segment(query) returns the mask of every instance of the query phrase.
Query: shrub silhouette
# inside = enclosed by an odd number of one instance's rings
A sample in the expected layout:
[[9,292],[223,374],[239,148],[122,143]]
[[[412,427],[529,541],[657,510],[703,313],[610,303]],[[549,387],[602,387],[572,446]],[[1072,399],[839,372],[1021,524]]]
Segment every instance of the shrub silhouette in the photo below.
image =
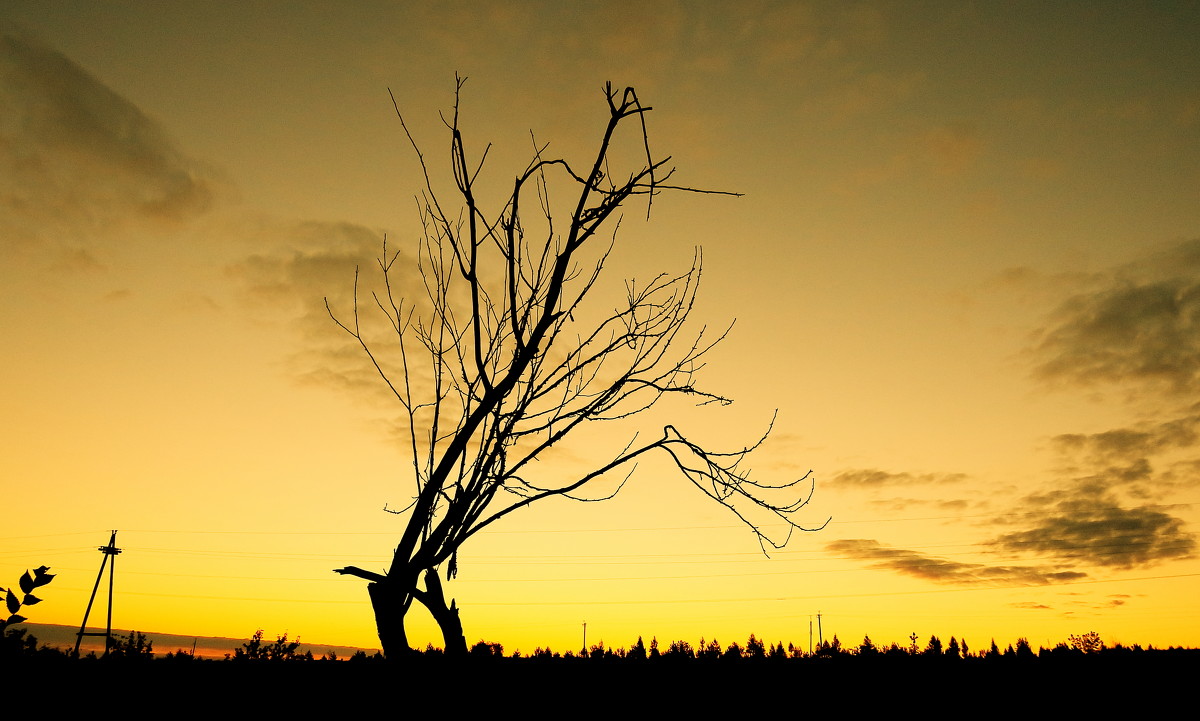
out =
[[137,660],[151,660],[155,655],[152,648],[152,642],[142,633],[132,630],[128,636],[114,635],[109,647],[107,658],[114,659]]
[[1105,645],[1096,631],[1091,631],[1080,635],[1070,635],[1069,639],[1071,647],[1084,653],[1097,653],[1105,649]]
[[[263,639],[264,629],[258,629],[249,641],[243,644],[241,648],[235,649],[233,661],[273,661],[271,662],[298,660],[305,659],[304,655],[296,653],[300,643],[298,639],[290,641],[286,632],[271,643],[264,643]],[[312,658],[310,653],[307,658]],[[226,658],[230,658],[227,653]]]

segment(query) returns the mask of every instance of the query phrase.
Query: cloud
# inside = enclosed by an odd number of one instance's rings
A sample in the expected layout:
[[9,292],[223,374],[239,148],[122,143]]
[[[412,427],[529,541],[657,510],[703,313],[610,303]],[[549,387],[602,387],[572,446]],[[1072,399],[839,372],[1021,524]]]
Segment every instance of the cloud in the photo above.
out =
[[1194,448],[1200,439],[1200,415],[1190,412],[1177,418],[1156,422],[1146,422],[1093,434],[1061,434],[1051,439],[1055,449],[1066,457],[1074,459],[1076,464],[1064,469],[1077,475],[1058,491],[1059,496],[1084,493],[1093,495],[1116,490],[1131,498],[1146,499],[1159,498],[1172,491],[1198,485],[1200,461],[1171,459],[1165,472],[1157,472],[1151,462],[1154,457]]
[[1044,328],[1039,331],[1032,352],[1036,360],[1035,375],[1044,380],[1090,387],[1106,384],[1136,383],[1176,397],[1193,397],[1200,388],[1200,240],[1191,240],[1103,275],[1099,287],[1076,294],[1060,305]]
[[1200,415],[1190,415],[1155,424],[1143,424],[1130,428],[1122,428],[1091,434],[1061,434],[1052,439],[1059,451],[1083,453],[1094,463],[1130,463],[1143,460],[1148,456],[1176,448],[1188,448],[1196,444],[1199,436],[1197,429],[1200,424]]
[[[988,542],[993,548],[1051,558],[1066,563],[1128,569],[1192,556],[1196,549],[1195,535],[1187,531],[1184,521],[1168,513],[1169,505],[1145,504],[1182,488],[1196,487],[1200,462],[1194,459],[1171,460],[1166,472],[1157,472],[1152,461],[1163,455],[1193,448],[1199,439],[1200,415],[1190,412],[1175,418],[1088,434],[1062,434],[1053,438],[1054,448],[1070,462],[1059,470],[1063,475],[1052,487],[1029,494],[1020,500],[1019,530],[1007,531]],[[1014,525],[1011,516],[996,522]]]
[[1042,585],[1080,580],[1087,577],[1086,573],[1045,566],[993,566],[971,563],[965,563],[924,555],[914,551],[889,547],[871,539],[845,539],[826,544],[825,550],[844,558],[872,561],[871,568],[895,571],[902,574],[938,583],[966,585]]
[[[241,288],[241,303],[252,313],[275,322],[285,318],[295,332],[296,350],[288,355],[287,366],[298,381],[349,390],[358,396],[378,398],[387,387],[357,341],[336,325],[329,312],[353,328],[357,276],[358,306],[363,336],[377,351],[395,346],[395,335],[372,296],[386,298],[379,263],[385,237],[382,231],[353,223],[312,221],[291,223],[267,223],[246,232],[247,242],[256,249],[226,268]],[[403,297],[406,308],[422,307],[413,303],[425,299],[425,291],[416,262],[410,253],[398,253],[390,243],[386,251],[395,259],[391,275],[392,289],[398,301]],[[404,378],[393,353],[382,352],[378,357],[385,370],[395,379]],[[420,367],[413,371],[415,381],[426,370]]]
[[1156,475],[1154,479],[1155,488],[1162,493],[1183,489],[1192,489],[1200,485],[1200,459],[1190,459],[1171,463],[1166,470]]
[[[964,499],[925,499],[902,497],[879,499],[869,501],[868,505],[894,512],[902,511],[909,508],[930,507],[937,511],[958,514],[967,510],[973,505],[971,501]],[[987,504],[979,503],[978,505],[982,506]]]
[[5,228],[0,243],[7,250],[56,242],[60,234],[86,238],[133,222],[174,223],[207,211],[213,199],[212,182],[201,168],[178,151],[157,123],[70,59],[7,24],[0,24],[0,141],[0,218]]
[[372,277],[384,238],[382,231],[351,223],[310,221],[289,223],[264,224],[247,232],[247,240],[256,250],[228,267],[229,272],[242,282],[247,301],[256,306],[299,311],[305,317],[327,317],[324,298],[329,297],[334,304],[344,301],[352,302],[355,267],[359,268],[364,282]]
[[1125,569],[1156,564],[1168,560],[1191,557],[1196,551],[1195,536],[1185,530],[1184,522],[1154,506],[1120,507],[1112,496],[1097,497],[1069,497],[1058,501],[1047,511],[1034,514],[1031,526],[1024,530],[1002,534],[988,543],[993,547],[1020,553],[1051,557],[1066,563],[1077,563]]
[[829,488],[875,488],[920,485],[940,485],[957,483],[967,480],[968,476],[961,473],[932,473],[916,474],[907,472],[893,473],[876,469],[853,469],[840,472],[826,483]]
[[[1083,596],[1069,600],[1068,605],[1079,608],[1094,610],[1109,610],[1123,606],[1129,602],[1125,599],[1132,598],[1128,595],[1110,594],[1107,599],[1093,599]],[[1063,613],[1068,614],[1074,613],[1074,611],[1068,610]]]
[[1030,610],[1052,610],[1052,607],[1045,604],[1033,602],[1016,602],[1008,604],[1015,608]]
[[1079,280],[1079,290],[1057,308],[1031,348],[1036,378],[1080,388],[1117,387],[1158,405],[1158,418],[1096,433],[1065,433],[1052,438],[1053,446],[1067,461],[1055,486],[1024,497],[1023,529],[1003,533],[988,543],[994,547],[1074,564],[1123,569],[1149,566],[1195,555],[1196,542],[1183,520],[1168,513],[1169,506],[1145,503],[1184,488],[1195,488],[1200,477],[1200,460],[1183,456],[1200,444],[1200,404],[1193,403],[1200,386],[1200,239],[1174,245],[1117,268]]

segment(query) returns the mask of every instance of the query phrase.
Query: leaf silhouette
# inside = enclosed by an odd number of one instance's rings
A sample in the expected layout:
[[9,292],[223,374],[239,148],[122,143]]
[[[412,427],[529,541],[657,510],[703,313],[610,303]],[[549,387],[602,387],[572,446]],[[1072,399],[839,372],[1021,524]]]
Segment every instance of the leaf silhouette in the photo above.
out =
[[49,583],[56,575],[48,573],[49,567],[43,565],[34,570],[35,578],[33,582],[33,587],[41,586]]

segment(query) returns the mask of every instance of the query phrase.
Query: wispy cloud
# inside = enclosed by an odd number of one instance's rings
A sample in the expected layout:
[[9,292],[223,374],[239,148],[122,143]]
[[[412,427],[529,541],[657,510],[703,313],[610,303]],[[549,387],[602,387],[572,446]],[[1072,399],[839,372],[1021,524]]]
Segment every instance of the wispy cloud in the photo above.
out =
[[918,508],[928,508],[938,512],[958,514],[968,510],[975,506],[984,507],[985,503],[969,501],[965,499],[925,499],[902,497],[893,497],[895,498],[875,499],[867,502],[870,506],[891,512],[895,512]]
[[[253,313],[288,319],[296,332],[297,349],[288,360],[297,380],[347,389],[376,398],[385,385],[357,342],[336,325],[329,312],[353,328],[356,290],[362,334],[380,350],[396,340],[374,297],[386,298],[379,262],[383,250],[384,232],[353,223],[309,222],[267,224],[247,234],[248,241],[255,250],[226,268],[242,288],[242,301]],[[425,290],[415,260],[407,253],[397,257],[390,277],[397,299],[404,298],[409,306],[424,298]],[[395,363],[394,354],[382,353],[379,358],[384,364]],[[386,367],[397,378],[403,377],[399,368]],[[388,256],[397,253],[389,244]]]
[[[205,211],[212,202],[214,184],[206,172],[176,148],[158,124],[125,98],[108,88],[76,63],[9,24],[0,24],[0,141],[0,218],[5,228],[0,244],[8,250],[55,243],[60,234],[82,239],[132,223],[177,222]],[[73,266],[94,267],[100,263],[75,249]]]
[[1016,602],[1009,604],[1011,607],[1028,610],[1052,610],[1051,606],[1045,604],[1034,602]]
[[1200,415],[1192,414],[1157,423],[1143,423],[1132,427],[1122,428],[1091,434],[1062,434],[1054,437],[1053,442],[1062,453],[1083,453],[1092,463],[1131,465],[1153,454],[1177,448],[1186,448],[1195,445],[1200,435],[1197,430],[1200,425]]
[[871,568],[888,570],[938,583],[965,585],[1006,585],[1010,584],[1041,585],[1071,581],[1087,578],[1087,573],[1050,566],[999,566],[961,562],[925,555],[911,550],[889,547],[871,539],[843,539],[826,544],[825,550],[847,559],[869,561]]
[[830,488],[875,488],[926,485],[942,485],[959,483],[967,480],[968,476],[961,473],[930,473],[890,472],[877,469],[850,469],[839,473],[827,482]]

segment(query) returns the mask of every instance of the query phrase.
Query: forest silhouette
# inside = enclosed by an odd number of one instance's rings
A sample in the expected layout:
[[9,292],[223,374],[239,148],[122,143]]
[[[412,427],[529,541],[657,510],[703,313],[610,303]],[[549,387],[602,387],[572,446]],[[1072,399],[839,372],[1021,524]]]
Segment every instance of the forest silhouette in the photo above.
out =
[[20,580],[24,598],[5,590],[10,616],[0,621],[0,665],[6,668],[9,687],[35,696],[59,692],[64,684],[92,693],[135,678],[147,696],[167,703],[205,688],[234,696],[260,693],[266,687],[331,688],[349,685],[417,685],[425,692],[457,692],[461,679],[468,678],[475,693],[507,693],[532,678],[539,679],[537,698],[546,703],[575,701],[578,688],[608,688],[624,699],[669,698],[713,684],[778,688],[810,687],[834,694],[861,688],[899,693],[936,678],[942,697],[966,700],[1005,690],[1010,698],[1035,697],[1077,684],[1149,682],[1173,690],[1188,688],[1200,662],[1200,649],[1106,645],[1098,631],[1089,631],[1037,650],[1023,637],[1001,649],[994,639],[979,650],[953,635],[945,642],[935,634],[924,640],[914,631],[906,643],[877,644],[868,636],[856,645],[844,644],[836,634],[809,647],[767,641],[751,634],[746,641],[724,644],[715,638],[660,643],[656,636],[615,648],[601,641],[577,651],[537,647],[531,652],[507,651],[502,644],[480,640],[463,656],[432,646],[387,658],[361,650],[341,659],[332,649],[319,656],[286,633],[271,640],[262,628],[219,659],[204,659],[182,648],[159,655],[149,635],[136,631],[108,636],[101,654],[38,643],[16,611],[41,601],[29,592],[50,583],[54,576],[43,566]]
[[840,708],[843,704],[870,703],[873,697],[898,701],[917,693],[935,693],[943,703],[972,703],[1003,696],[1005,704],[1037,704],[1044,709],[1067,703],[1083,689],[1109,689],[1116,701],[1141,698],[1141,689],[1155,689],[1155,700],[1185,693],[1200,666],[1200,649],[1105,645],[1091,632],[1036,650],[1023,638],[1001,649],[993,640],[978,652],[953,636],[944,644],[936,634],[923,642],[876,644],[866,637],[859,645],[844,645],[837,636],[808,649],[780,642],[767,643],[752,635],[744,642],[722,643],[715,639],[661,643],[653,637],[617,649],[599,642],[587,649],[560,651],[539,647],[528,653],[480,640],[466,656],[453,656],[434,646],[392,659],[360,651],[348,657],[299,651],[299,643],[285,634],[268,642],[261,631],[219,660],[197,658],[183,648],[158,655],[144,635],[134,632],[116,639],[107,656],[73,657],[70,652],[40,644],[23,629],[8,629],[0,648],[10,687],[36,695],[53,693],[68,685],[81,691],[66,704],[121,684],[137,682],[143,698],[167,704],[203,693],[214,699],[256,698],[269,690],[289,689],[272,703],[307,708],[307,694],[335,694],[346,688],[403,689],[416,693],[414,708],[437,708],[434,699],[451,698],[469,688],[470,698],[501,698],[520,689],[533,708],[554,708],[603,691],[603,704],[589,711],[597,714],[612,704],[693,702],[714,692],[704,709],[739,708],[738,702],[811,693],[804,708]]

